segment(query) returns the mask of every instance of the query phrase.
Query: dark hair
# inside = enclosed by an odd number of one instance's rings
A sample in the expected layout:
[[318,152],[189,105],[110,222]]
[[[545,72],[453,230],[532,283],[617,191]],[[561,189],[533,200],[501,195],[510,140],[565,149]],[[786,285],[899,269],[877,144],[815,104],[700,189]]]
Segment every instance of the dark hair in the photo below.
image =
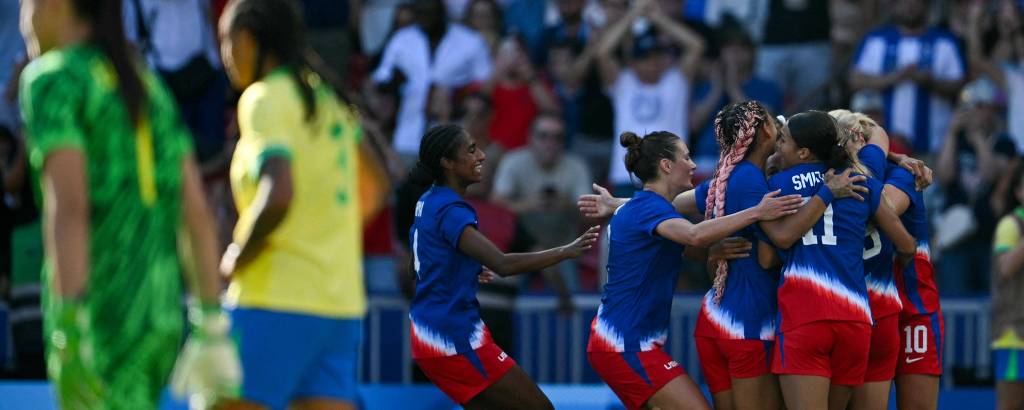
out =
[[133,125],[138,123],[141,113],[145,112],[146,104],[146,91],[136,64],[136,60],[130,52],[124,32],[122,2],[118,0],[72,0],[73,8],[78,16],[91,23],[92,35],[89,41],[97,46],[110,61],[117,76],[118,90]]
[[658,176],[658,165],[661,159],[676,160],[676,143],[681,139],[669,131],[659,131],[648,133],[642,138],[632,132],[627,131],[620,135],[620,145],[628,149],[624,159],[626,169],[638,177],[641,181],[645,183],[654,179]]
[[[267,73],[262,72],[264,63],[268,55],[273,55],[278,61],[280,65],[290,67],[289,72],[296,85],[304,106],[306,121],[311,120],[315,115],[315,100],[313,88],[305,74],[315,73],[329,81],[324,75],[326,70],[314,66],[309,57],[310,51],[307,46],[304,23],[297,2],[286,0],[233,0],[225,11],[230,21],[229,32],[245,29],[251,34],[258,45],[255,64],[257,80]],[[339,98],[343,99],[343,95],[337,89],[338,84],[329,83]]]
[[425,188],[434,183],[444,183],[445,174],[441,164],[441,158],[454,159],[462,137],[466,132],[461,126],[450,124],[436,126],[427,131],[420,142],[419,155],[418,161],[410,174],[409,179],[413,184],[421,186]]
[[787,120],[787,124],[791,136],[798,147],[808,149],[820,161],[824,162],[828,168],[840,170],[853,166],[853,161],[848,151],[839,143],[837,123],[833,117],[825,112],[810,110],[793,116]]
[[466,7],[463,22],[465,26],[470,27],[470,16],[472,8],[479,3],[489,5],[494,16],[496,26],[495,29],[500,34],[505,32],[505,28],[504,13],[501,6],[494,0],[471,0]]

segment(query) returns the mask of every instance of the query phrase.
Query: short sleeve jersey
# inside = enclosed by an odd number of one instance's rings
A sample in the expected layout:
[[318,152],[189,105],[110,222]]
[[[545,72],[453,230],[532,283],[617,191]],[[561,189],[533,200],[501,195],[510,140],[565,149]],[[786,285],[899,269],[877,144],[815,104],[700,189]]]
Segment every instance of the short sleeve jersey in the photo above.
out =
[[[191,138],[180,120],[174,99],[153,72],[139,69],[146,96],[134,126],[118,89],[118,77],[111,63],[99,49],[88,44],[48,51],[26,67],[20,78],[20,104],[25,125],[29,161],[37,190],[47,162],[54,152],[73,149],[84,156],[89,208],[89,272],[88,291],[82,302],[93,320],[92,336],[104,355],[96,359],[100,373],[107,375],[120,371],[107,359],[135,354],[143,337],[154,344],[149,348],[157,349],[160,340],[169,340],[167,370],[173,362],[173,353],[182,329],[180,260],[178,256],[177,235],[182,213],[182,162],[192,151]],[[53,261],[50,254],[44,259],[43,312],[51,313]],[[51,315],[45,313],[47,334],[52,330]],[[41,209],[52,199],[41,194]]]
[[[880,232],[874,224],[868,224],[865,236],[864,253],[863,257],[870,305],[874,320],[901,312],[902,306],[893,275],[893,267],[895,248],[892,242],[887,236]],[[863,147],[858,153],[859,160],[870,172],[875,179],[885,180],[888,164],[884,151],[876,145],[870,144]]]
[[478,287],[477,277],[481,270],[481,264],[458,248],[463,230],[468,226],[478,227],[476,211],[452,190],[446,187],[435,185],[422,196],[416,204],[414,222],[409,234],[413,260],[413,266],[417,276],[417,288],[411,303],[410,314],[412,324],[413,358],[444,357],[471,352],[489,342],[489,338],[479,314],[479,304],[476,298]]
[[[744,238],[754,244],[748,257],[730,261],[723,298],[717,303],[713,302],[717,292],[713,288],[704,295],[700,316],[695,329],[695,335],[700,336],[727,339],[751,339],[774,340],[777,311],[777,296],[778,272],[763,269],[758,262],[758,250],[756,244],[764,235],[756,224],[742,229],[732,236]],[[762,170],[749,161],[743,161],[735,166],[727,181],[725,207],[726,215],[733,214],[758,205],[765,194],[770,191]],[[705,186],[695,192],[698,209],[704,214],[709,187]]]
[[252,231],[257,215],[256,197],[262,165],[271,157],[288,157],[294,192],[286,217],[266,239],[266,245],[252,262],[240,268],[230,284],[226,299],[227,304],[341,318],[361,318],[367,309],[362,272],[362,223],[356,194],[358,190],[358,163],[357,146],[362,131],[352,111],[341,103],[329,87],[311,74],[306,77],[313,89],[315,105],[313,116],[308,117],[290,68],[280,67],[247,88],[240,97],[238,108],[240,139],[234,152],[230,171],[231,187],[240,217],[233,233],[237,241]]
[[592,330],[587,350],[591,352],[623,352],[648,351],[664,344],[666,340],[673,294],[682,264],[683,245],[662,237],[656,233],[657,226],[665,221],[682,217],[674,209],[669,201],[654,192],[644,190],[636,192],[632,198],[615,212],[609,224],[608,282],[605,287],[598,312],[592,324]]
[[[811,229],[789,249],[781,252],[783,262],[782,275],[778,291],[780,317],[779,328],[783,333],[798,326],[815,321],[832,320],[872,323],[872,319],[864,276],[863,254],[865,226],[879,206],[882,186],[877,180],[870,178],[865,182],[870,192],[866,201],[845,198],[834,200]],[[784,170],[770,178],[769,185],[772,189],[782,189],[781,195],[798,194],[806,198],[812,197],[823,184],[824,163],[804,163]]]

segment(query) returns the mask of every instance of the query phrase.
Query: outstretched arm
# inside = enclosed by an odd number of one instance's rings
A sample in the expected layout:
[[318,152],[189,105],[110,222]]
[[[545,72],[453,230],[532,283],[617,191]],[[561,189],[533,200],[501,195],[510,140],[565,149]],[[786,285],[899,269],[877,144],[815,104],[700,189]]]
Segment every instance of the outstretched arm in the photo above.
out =
[[567,259],[575,258],[591,247],[598,237],[599,225],[590,228],[574,241],[566,245],[538,252],[505,254],[473,226],[465,226],[459,240],[459,250],[474,258],[502,277],[528,272],[536,271],[555,264]]

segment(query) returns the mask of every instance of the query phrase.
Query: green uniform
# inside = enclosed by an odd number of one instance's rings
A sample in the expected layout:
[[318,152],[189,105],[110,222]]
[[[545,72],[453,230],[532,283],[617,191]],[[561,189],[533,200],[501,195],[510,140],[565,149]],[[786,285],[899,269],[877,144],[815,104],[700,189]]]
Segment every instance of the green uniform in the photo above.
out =
[[[133,409],[155,408],[175,360],[183,331],[182,288],[176,235],[182,212],[182,160],[192,151],[189,135],[181,124],[173,98],[151,71],[143,70],[147,104],[140,114],[139,128],[133,125],[118,90],[116,73],[103,53],[95,46],[81,45],[48,52],[27,66],[21,77],[21,106],[26,126],[30,162],[37,184],[48,155],[60,149],[80,150],[86,158],[87,188],[90,206],[89,279],[81,302],[93,326],[88,335],[93,341],[95,370],[105,385],[104,408]],[[43,268],[44,331],[48,342],[55,326],[52,287],[52,255],[46,255]],[[48,198],[42,197],[43,209]]]

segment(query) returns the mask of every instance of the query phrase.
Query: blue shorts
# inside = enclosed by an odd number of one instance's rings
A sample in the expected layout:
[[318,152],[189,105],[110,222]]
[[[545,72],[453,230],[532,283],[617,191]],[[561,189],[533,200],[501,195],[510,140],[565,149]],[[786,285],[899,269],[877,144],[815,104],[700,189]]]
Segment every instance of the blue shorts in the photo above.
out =
[[1024,363],[1021,362],[1024,360],[1024,350],[1018,349],[993,349],[995,360],[995,375],[996,381],[1005,382],[1024,382]]
[[292,400],[304,398],[322,398],[357,403],[356,383],[358,358],[362,341],[363,323],[361,319],[340,319],[259,309],[238,308],[229,311],[232,321],[232,333],[237,342],[243,377],[241,395],[244,400],[262,404],[274,410],[287,408]]

